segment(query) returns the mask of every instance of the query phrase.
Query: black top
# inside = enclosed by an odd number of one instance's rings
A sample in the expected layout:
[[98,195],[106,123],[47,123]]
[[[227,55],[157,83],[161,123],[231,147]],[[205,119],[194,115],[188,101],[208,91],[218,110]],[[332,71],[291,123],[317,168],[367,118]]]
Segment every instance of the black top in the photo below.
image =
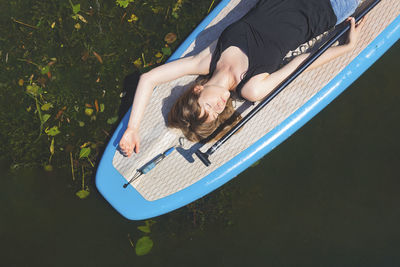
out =
[[236,89],[237,94],[241,97],[241,90],[244,84],[253,76],[262,73],[272,73],[276,71],[287,53],[288,52],[295,49],[300,45],[326,31],[335,25],[337,20],[329,0],[260,0],[246,15],[236,22],[230,25],[222,32],[220,36],[210,64],[210,76],[212,75],[222,52],[230,46],[235,46],[239,48],[248,56],[249,66],[247,71]]

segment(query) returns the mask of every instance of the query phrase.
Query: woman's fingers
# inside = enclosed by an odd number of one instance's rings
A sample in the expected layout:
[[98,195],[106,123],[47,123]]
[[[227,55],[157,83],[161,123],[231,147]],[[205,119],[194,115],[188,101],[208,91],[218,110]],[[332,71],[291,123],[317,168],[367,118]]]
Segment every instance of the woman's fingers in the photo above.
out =
[[135,146],[135,152],[138,153],[139,153],[140,146],[138,141]]
[[134,152],[139,153],[140,148],[139,143],[139,138],[138,134],[134,131],[128,130],[126,130],[120,141],[119,145],[119,149],[124,156],[130,157]]

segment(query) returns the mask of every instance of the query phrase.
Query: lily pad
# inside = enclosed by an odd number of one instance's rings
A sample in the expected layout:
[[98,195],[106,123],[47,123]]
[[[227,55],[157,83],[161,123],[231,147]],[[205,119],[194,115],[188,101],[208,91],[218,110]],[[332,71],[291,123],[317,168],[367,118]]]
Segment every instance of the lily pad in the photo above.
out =
[[136,244],[135,251],[138,256],[142,256],[148,254],[151,250],[154,244],[152,240],[148,236],[144,236],[138,240]]
[[83,199],[89,196],[90,192],[86,190],[81,190],[77,192],[76,191],[76,196],[77,196],[81,199]]

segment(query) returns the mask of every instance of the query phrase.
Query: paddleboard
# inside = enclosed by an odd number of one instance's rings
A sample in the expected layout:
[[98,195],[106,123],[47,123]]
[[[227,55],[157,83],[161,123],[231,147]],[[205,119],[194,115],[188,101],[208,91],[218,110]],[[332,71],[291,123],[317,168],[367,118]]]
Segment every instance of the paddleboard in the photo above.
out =
[[[192,75],[183,77],[171,82],[160,85],[155,88],[150,102],[146,110],[140,131],[141,141],[141,152],[128,158],[120,154],[117,148],[129,120],[130,109],[126,114],[118,126],[108,144],[99,163],[96,174],[96,186],[105,199],[125,218],[133,220],[141,220],[161,215],[186,205],[213,191],[238,175],[281,143],[323,109],[363,73],[400,38],[400,2],[396,0],[382,0],[370,13],[363,29],[358,46],[350,53],[340,57],[314,70],[302,74],[284,90],[214,154],[210,157],[212,164],[207,168],[193,153],[200,147],[203,152],[213,143],[202,145],[186,141],[163,160],[151,171],[141,176],[125,188],[123,187],[141,167],[161,153],[179,144],[182,134],[165,126],[166,114],[179,95],[195,80],[196,76]],[[257,0],[242,1],[238,0],[222,0],[195,29],[171,56],[169,61],[197,53],[207,47],[212,47],[224,28],[241,17],[256,4]],[[245,115],[252,105],[245,102],[237,104],[237,109]],[[365,0],[362,5],[367,5],[370,0]]]

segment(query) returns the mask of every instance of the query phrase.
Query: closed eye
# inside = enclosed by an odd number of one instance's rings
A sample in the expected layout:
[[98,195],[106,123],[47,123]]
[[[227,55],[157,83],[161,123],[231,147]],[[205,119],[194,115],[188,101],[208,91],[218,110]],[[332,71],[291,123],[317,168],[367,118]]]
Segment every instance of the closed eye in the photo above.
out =
[[217,118],[220,113],[218,113],[215,111],[214,110],[211,106],[210,104],[206,103],[206,105],[210,108],[208,109],[213,111],[213,115],[214,119],[218,119]]

